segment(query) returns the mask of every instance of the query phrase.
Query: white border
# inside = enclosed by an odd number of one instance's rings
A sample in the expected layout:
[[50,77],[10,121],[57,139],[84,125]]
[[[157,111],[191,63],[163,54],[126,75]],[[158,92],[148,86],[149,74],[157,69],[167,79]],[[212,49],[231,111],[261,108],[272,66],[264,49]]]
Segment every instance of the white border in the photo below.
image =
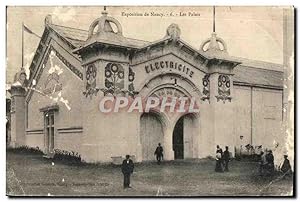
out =
[[[0,38],[1,45],[0,52],[1,57],[0,62],[0,83],[1,81],[0,90],[0,95],[2,103],[0,109],[1,135],[0,148],[2,148],[2,152],[0,154],[1,165],[0,170],[0,179],[2,179],[0,185],[0,193],[1,201],[9,201],[8,197],[5,196],[6,188],[6,182],[5,169],[6,165],[5,160],[5,150],[6,144],[5,135],[5,105],[4,101],[5,93],[5,86],[6,64],[6,40],[5,36],[6,30],[6,6],[9,5],[25,5],[23,6],[40,5],[50,6],[57,5],[240,5],[244,6],[257,5],[263,6],[264,5],[293,5],[299,9],[300,1],[292,0],[271,0],[273,1],[261,0],[246,1],[236,0],[229,0],[225,1],[217,0],[209,0],[205,1],[189,0],[182,1],[174,0],[168,0],[164,1],[160,0],[135,0],[131,1],[117,0],[101,0],[103,1],[96,0],[62,0],[40,1],[28,0],[24,1],[20,0],[15,0],[11,1],[7,0],[2,0],[0,3],[0,29],[1,27]],[[119,199],[101,199],[106,200],[115,201]],[[299,136],[297,139],[297,145],[299,149]],[[299,177],[299,168],[297,165],[297,174]],[[208,200],[210,201],[218,199],[202,199],[200,200]],[[277,198],[273,201],[280,201],[283,199]],[[299,94],[299,87],[297,84],[297,94]],[[59,201],[64,201],[68,199],[56,199]],[[230,201],[233,199],[220,199],[226,201]],[[297,78],[299,78],[299,69],[297,73]],[[87,200],[85,199],[71,199],[74,200]],[[297,28],[299,25],[299,20],[297,20]],[[297,156],[299,155],[299,151],[297,148]],[[299,122],[297,119],[297,125],[300,125]],[[47,199],[37,199],[43,201]],[[156,200],[154,199],[146,199],[149,200]],[[299,53],[297,50],[297,57]],[[187,199],[180,199],[183,200],[189,200]],[[298,163],[298,157],[296,160]],[[33,200],[31,199],[25,199],[28,200]],[[241,200],[240,198],[236,200]]]

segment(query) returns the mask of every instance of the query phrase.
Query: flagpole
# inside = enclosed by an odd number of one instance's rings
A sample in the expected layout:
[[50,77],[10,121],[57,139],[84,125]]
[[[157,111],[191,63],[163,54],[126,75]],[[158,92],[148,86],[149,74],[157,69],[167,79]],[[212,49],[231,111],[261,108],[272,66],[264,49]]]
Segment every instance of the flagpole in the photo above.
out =
[[213,6],[213,32],[215,32],[215,6]]
[[24,62],[24,24],[22,21],[22,64],[21,68],[23,68]]

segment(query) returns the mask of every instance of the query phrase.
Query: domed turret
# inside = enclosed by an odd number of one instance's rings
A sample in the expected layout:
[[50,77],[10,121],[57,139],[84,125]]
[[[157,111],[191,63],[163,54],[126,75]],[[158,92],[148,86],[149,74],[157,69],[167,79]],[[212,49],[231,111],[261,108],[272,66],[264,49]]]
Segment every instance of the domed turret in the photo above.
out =
[[208,54],[212,56],[216,55],[221,56],[219,55],[226,56],[228,55],[227,49],[227,46],[224,40],[218,37],[217,36],[216,32],[213,32],[210,38],[209,38],[202,43],[200,47],[200,50],[203,51]]
[[[125,40],[125,36],[124,38],[122,32],[122,27],[121,25],[115,18],[107,16],[108,14],[106,10],[104,10],[101,17],[93,21],[89,28],[88,37],[87,42],[95,41],[99,41],[108,39],[110,41],[121,41]],[[116,26],[116,30],[113,29],[112,25]]]

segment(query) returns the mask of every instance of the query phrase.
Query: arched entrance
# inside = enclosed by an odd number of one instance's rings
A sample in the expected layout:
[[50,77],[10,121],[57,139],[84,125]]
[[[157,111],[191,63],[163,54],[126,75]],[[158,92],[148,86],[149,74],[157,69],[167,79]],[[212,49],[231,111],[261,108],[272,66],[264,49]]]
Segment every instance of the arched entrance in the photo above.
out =
[[158,144],[159,143],[163,143],[164,139],[163,126],[162,121],[159,116],[159,115],[152,112],[148,112],[150,113],[144,113],[141,115],[140,122],[140,133],[142,149],[142,157],[143,161],[155,160],[154,152]]
[[178,119],[174,127],[173,132],[172,140],[174,155],[174,159],[176,159],[197,158],[198,150],[198,146],[199,128],[197,119],[197,115],[193,114],[186,114]]
[[[141,148],[139,151],[142,160],[155,160],[154,151],[158,143],[161,142],[164,149],[164,160],[171,160],[183,158],[198,158],[198,147],[197,143],[200,136],[200,128],[198,114],[186,114],[179,112],[174,112],[162,111],[158,109],[155,109],[154,113],[142,114],[140,121],[140,138]],[[184,97],[192,98],[192,97],[201,102],[202,93],[192,81],[188,78],[186,78],[173,72],[168,72],[162,73],[153,76],[143,84],[141,86],[138,96],[145,98],[152,97],[156,97],[160,98],[165,97],[175,97],[179,98]],[[180,141],[176,143],[179,148],[179,153],[174,154],[174,145],[173,141]],[[180,133],[175,132],[175,138],[173,138],[174,133],[174,129],[177,124],[176,131],[182,131],[180,137]]]

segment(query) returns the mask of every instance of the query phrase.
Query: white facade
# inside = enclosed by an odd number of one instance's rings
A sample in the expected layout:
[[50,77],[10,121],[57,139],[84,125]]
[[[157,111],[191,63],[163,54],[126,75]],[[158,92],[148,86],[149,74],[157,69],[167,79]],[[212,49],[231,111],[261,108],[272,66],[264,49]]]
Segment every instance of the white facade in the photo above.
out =
[[[78,152],[85,162],[111,162],[112,158],[129,154],[135,156],[136,161],[154,160],[154,151],[159,141],[164,148],[164,160],[195,158],[202,158],[215,155],[216,144],[222,147],[228,146],[234,156],[236,149],[249,144],[274,149],[274,142],[281,144],[286,140],[282,134],[282,104],[283,90],[282,85],[283,73],[252,66],[243,66],[243,60],[228,56],[225,42],[214,34],[197,51],[180,38],[180,28],[175,24],[170,25],[164,38],[153,43],[130,39],[123,36],[121,26],[115,19],[105,15],[94,21],[86,35],[86,39],[75,45],[67,34],[72,28],[64,28],[50,23],[48,18],[42,39],[32,65],[29,84],[12,88],[12,98],[16,100],[12,117],[12,146],[26,145],[40,148],[48,154],[57,149]],[[195,97],[200,108],[198,113],[172,113],[153,110],[147,113],[121,111],[117,113],[104,114],[99,111],[99,102],[105,96],[143,97],[160,96]],[[49,113],[54,114],[54,124],[46,124]],[[119,29],[115,32],[110,29],[111,22]],[[119,80],[111,80],[115,73]],[[36,86],[32,85],[32,80],[36,80]],[[260,63],[264,65],[276,65],[274,64]],[[97,24],[100,29],[94,30]],[[21,92],[24,87],[27,91]],[[53,91],[47,91],[49,87]]]

